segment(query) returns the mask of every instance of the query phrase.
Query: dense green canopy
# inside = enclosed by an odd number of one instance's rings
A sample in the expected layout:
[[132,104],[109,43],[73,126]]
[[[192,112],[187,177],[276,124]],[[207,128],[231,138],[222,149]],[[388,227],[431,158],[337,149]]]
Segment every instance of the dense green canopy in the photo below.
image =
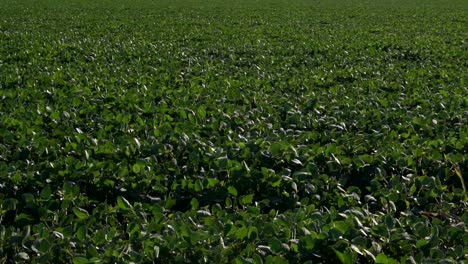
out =
[[158,263],[162,262],[253,263],[398,263],[462,263],[468,256],[468,212],[466,187],[468,139],[468,1],[388,1],[226,0],[188,1],[4,0],[0,2],[0,261],[44,263]]

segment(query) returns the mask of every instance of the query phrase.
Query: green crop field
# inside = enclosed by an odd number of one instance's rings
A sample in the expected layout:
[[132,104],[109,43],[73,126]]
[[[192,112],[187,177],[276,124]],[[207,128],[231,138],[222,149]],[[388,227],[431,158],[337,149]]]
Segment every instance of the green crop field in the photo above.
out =
[[468,0],[349,0],[127,0],[0,0],[0,263],[421,263],[466,263],[468,256],[468,61]]

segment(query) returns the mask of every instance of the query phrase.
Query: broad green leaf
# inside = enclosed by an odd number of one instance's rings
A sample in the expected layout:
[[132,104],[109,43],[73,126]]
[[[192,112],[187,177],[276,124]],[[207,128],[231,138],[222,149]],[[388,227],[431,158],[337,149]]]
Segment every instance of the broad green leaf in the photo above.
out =
[[44,188],[43,188],[40,194],[40,198],[44,200],[48,200],[52,198],[52,190],[50,186],[48,185]]
[[268,243],[270,247],[273,252],[278,253],[282,252],[283,250],[282,242],[278,239],[275,236],[268,241]]
[[306,235],[300,239],[301,244],[303,245],[306,250],[312,250],[314,247],[316,240],[310,235]]
[[39,251],[39,252],[44,253],[48,252],[50,249],[50,242],[46,239],[41,239],[37,241],[37,244],[36,249],[40,250]]
[[392,258],[387,257],[384,253],[381,253],[376,256],[376,263],[379,264],[397,264],[400,263],[396,260]]
[[139,165],[140,164],[135,163],[137,164],[135,164],[132,166],[132,170],[133,172],[138,174],[139,172],[140,174],[141,168]]
[[240,204],[242,205],[246,205],[251,204],[253,200],[254,194],[250,194],[248,195],[242,196],[240,199]]
[[394,221],[395,221],[391,215],[386,215],[384,221],[388,229],[392,229],[394,226]]
[[7,210],[16,210],[18,202],[16,199],[11,198],[3,200],[2,209]]
[[165,201],[166,199],[166,201],[164,205],[165,208],[168,209],[172,208],[176,203],[176,201],[173,196],[169,195],[170,196],[166,197]]
[[356,262],[356,258],[355,254],[353,254],[349,252],[341,252],[337,250],[334,249],[334,251],[336,255],[340,261],[341,263],[346,264],[353,264]]
[[192,198],[191,203],[190,201],[192,209],[193,210],[195,210],[199,208],[199,203],[197,199],[196,198]]
[[284,258],[280,256],[275,256],[269,255],[266,257],[265,264],[287,264],[290,262]]
[[209,178],[207,179],[208,183],[207,187],[209,188],[211,187],[215,187],[219,182],[219,180],[215,178]]
[[87,240],[87,227],[84,225],[81,226],[77,229],[76,234],[75,234],[77,238],[81,241],[83,241]]
[[256,240],[258,236],[258,231],[256,227],[252,226],[248,228],[248,238],[252,240]]
[[77,207],[75,207],[72,209],[75,215],[80,219],[87,219],[89,216],[89,214],[85,209]]
[[201,106],[197,109],[197,114],[199,115],[201,119],[205,119],[206,117],[207,112],[206,111],[205,107]]
[[281,143],[275,143],[271,145],[270,150],[272,154],[276,156],[276,155],[280,155],[282,152],[283,148],[283,144]]
[[137,174],[144,170],[146,166],[146,162],[143,160],[137,160],[137,161],[132,167],[132,171]]
[[245,227],[239,227],[241,228],[237,228],[235,232],[235,235],[237,239],[242,240],[248,237],[249,233],[249,230]]
[[63,185],[63,191],[66,198],[74,200],[79,194],[79,188],[75,183],[70,181],[66,181]]
[[232,208],[233,204],[232,200],[228,197],[226,197],[225,202],[226,209],[227,208]]
[[133,208],[131,204],[130,204],[128,200],[121,196],[118,196],[117,199],[117,204],[120,209],[125,210],[132,210]]
[[73,258],[73,264],[88,264],[90,263],[87,258],[78,256],[74,257]]
[[239,194],[238,193],[236,188],[232,186],[228,186],[228,192],[235,197]]
[[88,244],[87,251],[87,256],[90,256],[92,258],[99,258],[99,252],[97,250],[95,245],[94,247],[91,243],[89,246]]

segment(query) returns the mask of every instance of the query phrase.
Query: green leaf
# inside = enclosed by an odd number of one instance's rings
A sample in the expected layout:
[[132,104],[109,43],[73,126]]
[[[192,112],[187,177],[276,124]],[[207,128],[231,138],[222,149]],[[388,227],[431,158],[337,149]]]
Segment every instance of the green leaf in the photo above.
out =
[[87,256],[90,256],[92,258],[99,258],[99,253],[96,248],[96,246],[91,243],[91,244],[88,245],[87,250]]
[[290,263],[289,261],[280,256],[276,256],[270,255],[268,256],[267,256],[265,260],[265,264],[286,264]]
[[248,228],[248,238],[252,240],[256,240],[258,236],[258,231],[256,227],[252,226]]
[[420,248],[428,244],[429,242],[430,241],[423,239],[421,239],[416,242],[416,247],[419,248]]
[[63,190],[65,198],[73,200],[78,196],[80,191],[78,186],[73,182],[69,181],[65,181],[63,185]]
[[203,189],[203,185],[201,180],[196,180],[194,184],[194,188],[196,192],[201,192]]
[[277,177],[276,180],[277,181],[273,181],[270,183],[272,187],[280,187],[282,182],[282,178],[281,177]]
[[280,256],[276,256],[268,255],[265,260],[265,264],[288,264],[289,262],[289,261]]
[[192,210],[194,210],[198,209],[199,205],[199,203],[197,199],[196,198],[192,198],[191,203]]
[[85,209],[77,207],[74,207],[73,210],[74,214],[80,219],[87,219],[89,216],[89,214]]
[[130,204],[128,200],[127,200],[123,197],[122,196],[118,196],[117,199],[117,204],[120,209],[128,211],[126,210],[132,210],[133,208],[131,204]]
[[228,192],[235,197],[239,194],[238,193],[236,188],[232,186],[228,186]]
[[76,234],[75,234],[77,238],[81,241],[83,241],[87,240],[87,227],[84,225],[81,226],[77,229]]
[[312,250],[314,247],[316,240],[312,235],[307,235],[303,237],[302,237],[300,241],[301,245],[307,250]]
[[11,198],[7,199],[6,198],[3,202],[2,209],[7,210],[16,210],[17,204],[18,204],[18,200]]
[[43,188],[40,194],[40,198],[44,200],[48,200],[52,198],[52,188],[51,190],[50,186],[45,186],[47,187]]
[[351,223],[348,221],[334,221],[333,224],[333,226],[343,234],[347,232],[351,229],[352,229],[352,223]]
[[463,175],[462,174],[458,165],[456,166],[455,166],[454,170],[456,175],[457,175],[460,180],[460,181],[463,191],[465,195],[465,200],[468,200],[468,195],[465,184]]
[[246,205],[251,204],[253,200],[254,194],[250,194],[248,195],[242,196],[240,199],[241,206],[242,205]]
[[60,112],[56,111],[55,111],[51,113],[50,116],[51,119],[59,119],[60,117]]
[[384,221],[388,229],[392,229],[394,226],[395,221],[391,215],[386,215]]
[[237,229],[236,228],[235,234],[236,238],[240,240],[242,240],[248,237],[249,231],[246,227],[242,226],[244,227],[241,227]]
[[346,257],[345,254],[340,252],[336,250],[334,250],[334,251],[341,263],[347,263]]
[[274,143],[270,146],[270,150],[272,154],[273,155],[275,156],[280,155],[283,149],[283,144],[281,143]]
[[164,206],[167,210],[168,209],[172,208],[176,203],[176,199],[171,195],[167,196],[165,200],[167,201],[165,203]]
[[36,240],[35,245],[36,249],[37,249],[42,253],[46,253],[50,248],[50,242],[46,239],[38,239],[40,240]]
[[146,162],[143,160],[137,160],[137,161],[132,167],[132,171],[137,174],[144,170],[146,165]]
[[354,264],[356,261],[356,255],[348,252],[343,252],[345,253],[339,252],[340,251],[334,249],[334,251],[341,263],[346,264]]
[[31,215],[24,213],[19,213],[15,218],[15,220],[16,224],[21,225],[33,224],[35,220]]
[[376,263],[379,264],[397,264],[400,263],[396,260],[392,258],[387,257],[385,254],[381,253],[376,256]]
[[[99,231],[95,232],[93,237],[92,238],[94,242],[94,243],[99,244],[105,243],[107,234],[105,230],[97,230]],[[109,238],[111,237],[110,235]]]
[[77,257],[73,257],[73,264],[86,264],[90,263],[87,258],[78,256]]
[[233,204],[232,200],[228,197],[226,197],[225,202],[226,209],[227,208],[232,208]]
[[209,178],[207,179],[208,183],[207,187],[209,188],[214,187],[219,183],[219,180],[215,178]]
[[207,114],[206,110],[204,106],[200,106],[197,110],[197,114],[199,115],[201,119],[205,119],[206,118],[206,114]]
[[283,248],[282,243],[280,240],[275,237],[272,237],[268,242],[268,243],[270,247],[273,252],[278,253],[282,252]]

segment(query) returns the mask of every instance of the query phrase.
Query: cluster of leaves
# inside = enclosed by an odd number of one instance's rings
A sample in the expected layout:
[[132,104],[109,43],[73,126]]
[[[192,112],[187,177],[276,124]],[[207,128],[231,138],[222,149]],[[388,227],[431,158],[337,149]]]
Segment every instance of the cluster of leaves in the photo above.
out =
[[468,100],[467,3],[453,0],[450,7],[440,1],[334,1],[330,2],[273,0],[263,1],[87,1],[25,1],[0,2],[0,261],[45,263],[150,262],[269,263],[305,262],[446,263],[462,262],[468,256],[468,203],[465,183],[468,170]]

